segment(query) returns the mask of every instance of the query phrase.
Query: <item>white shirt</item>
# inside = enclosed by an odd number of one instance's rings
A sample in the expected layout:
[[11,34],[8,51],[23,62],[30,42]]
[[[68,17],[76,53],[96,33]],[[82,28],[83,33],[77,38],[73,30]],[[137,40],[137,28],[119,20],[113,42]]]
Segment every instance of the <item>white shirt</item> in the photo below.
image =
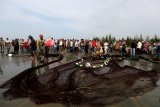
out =
[[70,47],[73,47],[73,41],[70,41]]
[[106,42],[105,41],[104,46],[108,46],[108,43]]
[[59,43],[60,47],[61,46],[63,45],[63,41],[61,40]]
[[139,49],[143,48],[142,47],[142,43],[140,42],[138,42],[137,47]]
[[79,42],[77,41],[75,41],[75,47],[78,47],[79,46]]

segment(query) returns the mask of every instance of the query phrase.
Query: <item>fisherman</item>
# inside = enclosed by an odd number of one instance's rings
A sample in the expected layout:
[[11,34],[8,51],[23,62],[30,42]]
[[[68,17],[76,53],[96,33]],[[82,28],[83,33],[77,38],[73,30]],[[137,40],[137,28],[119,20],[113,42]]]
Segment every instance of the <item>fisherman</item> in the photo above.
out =
[[[41,55],[42,57],[42,55],[45,56],[44,54],[45,54],[45,41],[42,34],[39,35],[39,40],[37,42],[37,59],[38,63],[40,61],[42,61]],[[44,62],[46,60],[44,56],[44,60],[43,58]]]

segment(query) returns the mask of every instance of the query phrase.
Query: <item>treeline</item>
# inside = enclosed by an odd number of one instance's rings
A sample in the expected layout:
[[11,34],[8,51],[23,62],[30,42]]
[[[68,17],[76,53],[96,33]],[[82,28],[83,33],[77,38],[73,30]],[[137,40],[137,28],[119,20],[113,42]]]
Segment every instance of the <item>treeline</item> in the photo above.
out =
[[110,34],[111,35],[107,35],[100,38],[101,37],[95,37],[92,39],[96,40],[99,40],[103,42],[109,42],[113,43],[118,40],[125,40],[127,45],[130,45],[133,40],[134,42],[134,40],[138,42],[139,41],[146,41],[151,43],[151,44],[155,43],[160,42],[160,37],[155,34],[154,37],[150,38],[148,35],[145,39],[142,35],[136,35],[132,37],[129,36],[125,38],[117,39],[115,38],[117,37],[113,36]]
[[110,35],[103,36],[102,38],[99,37],[95,37],[92,39],[104,42],[115,42],[116,40],[116,38],[110,34]]

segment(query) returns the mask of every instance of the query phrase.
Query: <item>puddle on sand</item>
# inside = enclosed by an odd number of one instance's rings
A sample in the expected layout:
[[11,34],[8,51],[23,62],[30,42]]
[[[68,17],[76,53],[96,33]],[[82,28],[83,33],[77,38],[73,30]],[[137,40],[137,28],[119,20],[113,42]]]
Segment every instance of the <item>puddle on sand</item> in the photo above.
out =
[[121,66],[125,66],[126,65],[134,67],[138,69],[144,70],[147,71],[154,69],[155,70],[160,71],[160,64],[158,64],[146,61],[142,59],[138,60],[140,61],[125,60],[124,60],[118,64]]

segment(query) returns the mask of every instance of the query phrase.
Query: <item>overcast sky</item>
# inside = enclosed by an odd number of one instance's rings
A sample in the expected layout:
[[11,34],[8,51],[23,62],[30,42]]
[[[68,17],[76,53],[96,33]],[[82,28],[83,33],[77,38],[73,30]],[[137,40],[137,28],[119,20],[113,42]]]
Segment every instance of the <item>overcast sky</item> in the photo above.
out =
[[55,38],[91,38],[95,36],[103,36],[110,33],[118,38],[122,37],[137,35],[141,34],[145,36],[152,36],[155,34],[160,35],[160,0],[0,0],[0,36],[13,38],[15,37],[20,38],[18,37],[27,38],[30,34],[37,38],[39,34],[44,34],[45,38],[51,36]]

